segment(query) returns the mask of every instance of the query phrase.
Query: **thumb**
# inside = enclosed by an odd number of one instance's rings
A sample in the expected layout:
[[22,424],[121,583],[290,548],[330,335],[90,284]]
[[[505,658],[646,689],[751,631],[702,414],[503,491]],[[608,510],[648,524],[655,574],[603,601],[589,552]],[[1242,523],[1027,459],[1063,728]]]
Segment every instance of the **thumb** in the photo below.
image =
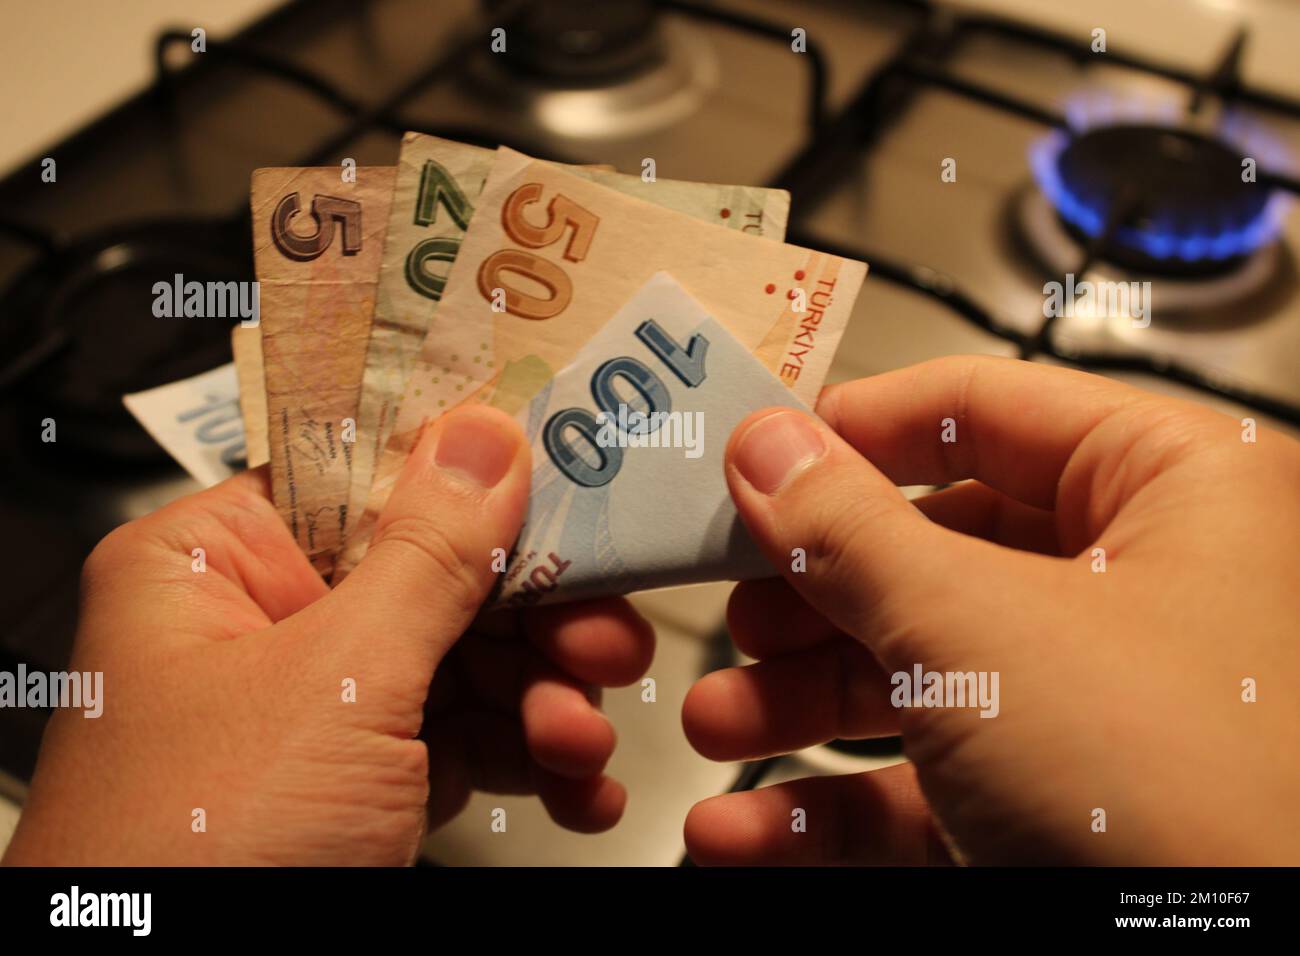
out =
[[377,525],[369,551],[353,572],[317,606],[325,618],[319,626],[336,637],[339,650],[371,664],[393,692],[406,688],[423,695],[440,660],[471,623],[495,582],[494,549],[512,550],[528,504],[530,453],[519,425],[505,413],[484,405],[456,408],[428,426],[408,459]]
[[842,630],[864,642],[887,667],[934,657],[964,656],[960,631],[951,622],[983,615],[973,604],[988,601],[1025,576],[1020,554],[934,525],[880,472],[818,418],[790,409],[769,409],[750,416],[734,430],[726,451],[726,474],[732,497],[745,525],[770,562],[814,608]]

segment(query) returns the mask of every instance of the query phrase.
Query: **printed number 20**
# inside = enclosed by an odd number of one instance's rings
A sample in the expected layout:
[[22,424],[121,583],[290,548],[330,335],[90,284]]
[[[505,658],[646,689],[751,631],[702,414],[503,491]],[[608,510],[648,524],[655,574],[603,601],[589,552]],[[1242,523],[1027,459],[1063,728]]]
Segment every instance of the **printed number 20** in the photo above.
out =
[[[455,227],[463,233],[474,211],[473,205],[452,175],[440,164],[430,159],[423,165],[413,221],[415,225],[428,226],[436,223],[439,205],[444,208]],[[453,263],[458,253],[461,243],[461,236],[435,236],[423,239],[412,247],[405,261],[405,277],[408,284],[416,293],[436,301],[440,300],[446,284],[446,277],[429,272],[428,265],[435,262]]]
[[[596,439],[602,425],[589,409],[574,407],[559,411],[548,420],[543,433],[543,444],[556,467],[573,482],[586,487],[599,487],[611,481],[621,468],[623,452],[617,445],[602,447]],[[661,378],[644,363],[629,355],[607,360],[593,374],[591,388],[596,403],[617,425],[620,399],[614,387],[614,379],[621,378],[639,394],[647,407],[644,413],[648,416],[671,411],[671,396]],[[684,349],[651,318],[640,325],[635,334],[688,388],[698,387],[706,378],[705,361],[709,342],[703,335],[695,333]],[[590,447],[600,462],[595,464],[575,450],[573,433]],[[650,419],[650,431],[657,427],[659,422]]]

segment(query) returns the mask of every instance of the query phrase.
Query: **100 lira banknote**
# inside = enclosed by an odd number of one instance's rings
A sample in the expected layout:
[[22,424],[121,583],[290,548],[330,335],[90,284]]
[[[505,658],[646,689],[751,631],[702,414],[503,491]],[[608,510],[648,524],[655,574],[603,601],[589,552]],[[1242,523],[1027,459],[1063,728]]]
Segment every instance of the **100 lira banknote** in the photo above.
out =
[[723,453],[731,431],[752,411],[769,406],[808,408],[668,274],[653,276],[517,416],[530,440],[533,465],[528,513],[516,549],[507,563],[496,601],[511,605],[567,600],[665,586],[775,574],[741,525],[724,480]]
[[235,366],[228,363],[203,373],[144,391],[123,396],[124,405],[149,433],[197,482],[207,487],[226,479],[246,467],[247,454],[239,401],[239,389]]

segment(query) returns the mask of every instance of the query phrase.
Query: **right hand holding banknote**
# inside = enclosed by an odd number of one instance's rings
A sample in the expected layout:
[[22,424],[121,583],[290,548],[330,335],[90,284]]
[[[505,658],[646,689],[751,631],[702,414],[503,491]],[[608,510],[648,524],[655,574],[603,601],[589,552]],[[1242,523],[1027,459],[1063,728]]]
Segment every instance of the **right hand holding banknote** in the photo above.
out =
[[[1002,359],[946,359],[827,389],[817,407],[824,422],[792,410],[757,412],[736,428],[727,451],[727,475],[740,517],[783,577],[739,584],[727,615],[734,641],[758,663],[705,675],[686,698],[682,719],[693,745],[708,757],[731,761],[795,751],[827,740],[901,734],[911,763],[851,776],[805,779],[697,804],[686,822],[687,845],[697,863],[922,863],[956,858],[979,863],[1178,864],[1294,862],[1300,849],[1294,809],[1300,804],[1297,618],[1300,444],[1261,428],[1255,441],[1243,441],[1243,423],[1193,404],[1165,399],[1095,376]],[[919,665],[925,672],[999,674],[995,707],[897,706],[892,697]],[[894,486],[971,480],[909,503]],[[790,567],[795,548],[806,551],[806,571]],[[806,831],[791,828],[792,812],[805,813]],[[954,421],[953,442],[941,441],[945,419]]]

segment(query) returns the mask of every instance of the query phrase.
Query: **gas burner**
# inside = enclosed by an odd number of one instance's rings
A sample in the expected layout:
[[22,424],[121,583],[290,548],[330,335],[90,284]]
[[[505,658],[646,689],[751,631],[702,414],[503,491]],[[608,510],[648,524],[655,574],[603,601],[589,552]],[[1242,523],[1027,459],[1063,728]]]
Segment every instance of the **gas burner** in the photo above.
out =
[[1098,244],[1097,257],[1129,270],[1153,275],[1203,277],[1234,273],[1258,250],[1269,245],[1279,233],[1279,202],[1267,186],[1243,181],[1243,155],[1220,139],[1189,130],[1152,124],[1119,124],[1095,127],[1069,136],[1057,132],[1036,144],[1031,153],[1031,166],[1041,189],[1067,231],[1084,244]]
[[[122,407],[121,396],[193,375],[229,360],[230,326],[239,319],[157,318],[153,312],[155,282],[172,282],[177,273],[191,282],[252,280],[246,225],[203,221],[163,221],[94,236],[43,257],[0,295],[0,309],[12,331],[2,388],[11,393],[21,422],[55,419],[58,441],[42,448],[42,461],[57,453],[71,452],[79,463],[87,453],[128,465],[165,462],[167,455]],[[21,433],[36,436],[40,428],[31,427]]]
[[[625,0],[592,4],[574,3],[570,0],[534,0],[510,21],[507,49],[501,58],[504,65],[517,76],[564,85],[584,82],[600,86],[645,70],[661,57],[655,5],[651,0]],[[487,13],[508,15],[516,0],[485,0]]]
[[[1284,266],[1288,258],[1281,242],[1270,242],[1234,260],[1230,267],[1221,266],[1202,275],[1145,271],[1126,267],[1104,257],[1091,261],[1086,269],[1090,278],[1115,282],[1160,280],[1156,289],[1161,315],[1196,313],[1205,316],[1218,314],[1224,307],[1241,304],[1255,295],[1285,283],[1288,272]],[[1013,197],[1012,217],[1026,250],[1049,275],[1059,277],[1077,270],[1087,255],[1079,230],[1070,229],[1042,190],[1029,184]]]
[[467,66],[462,83],[465,93],[488,100],[495,109],[505,109],[514,117],[511,127],[522,133],[545,133],[573,139],[607,139],[640,135],[678,123],[698,110],[718,84],[716,54],[702,35],[677,22],[660,20],[651,4],[607,3],[590,9],[605,12],[593,19],[586,11],[577,20],[570,14],[542,20],[535,16],[526,17],[524,27],[511,28],[505,53],[482,52]]

